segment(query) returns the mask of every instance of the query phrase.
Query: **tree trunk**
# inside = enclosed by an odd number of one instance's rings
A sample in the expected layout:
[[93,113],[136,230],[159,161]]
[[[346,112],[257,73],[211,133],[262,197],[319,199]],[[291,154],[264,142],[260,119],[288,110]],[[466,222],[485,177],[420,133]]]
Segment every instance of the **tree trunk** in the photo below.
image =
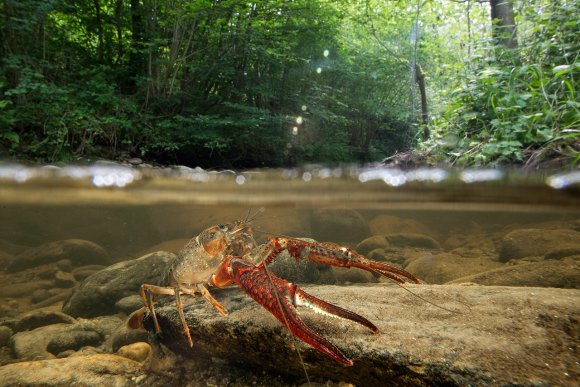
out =
[[123,0],[117,0],[115,4],[115,20],[116,24],[117,46],[117,54],[116,63],[121,63],[123,59],[124,54],[123,43],[123,23],[122,16],[123,4]]
[[498,44],[507,48],[513,49],[517,47],[516,27],[512,0],[490,0],[490,4],[492,24],[492,35]]
[[103,29],[101,11],[99,0],[94,0],[93,2],[95,9],[95,19],[97,34],[97,39],[98,43],[97,50],[97,57],[99,63],[103,63],[104,59],[104,50]]
[[418,86],[420,94],[421,102],[421,113],[422,123],[424,128],[423,133],[423,138],[426,139],[429,137],[428,118],[428,111],[426,91],[425,84],[425,74],[419,64],[415,64],[415,80]]
[[143,16],[142,6],[139,0],[130,0],[131,14],[131,27],[132,31],[131,50],[129,59],[128,80],[128,91],[131,93],[136,93],[137,89],[137,77],[143,74],[144,70],[143,39],[144,35]]

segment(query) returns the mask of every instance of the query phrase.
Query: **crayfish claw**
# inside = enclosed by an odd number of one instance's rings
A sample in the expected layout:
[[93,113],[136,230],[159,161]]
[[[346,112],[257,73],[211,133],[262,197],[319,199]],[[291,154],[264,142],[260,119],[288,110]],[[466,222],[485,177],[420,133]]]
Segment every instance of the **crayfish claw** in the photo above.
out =
[[417,284],[422,282],[413,275],[405,270],[394,265],[369,259],[359,254],[355,250],[332,243],[325,242],[323,243],[311,243],[306,247],[308,250],[308,258],[314,262],[347,268],[354,267],[389,278],[399,283],[404,283],[408,280]]
[[296,286],[295,291],[295,305],[300,306],[306,306],[319,313],[333,317],[347,319],[362,325],[368,328],[375,333],[378,333],[378,328],[371,322],[367,319],[353,312],[330,303],[311,295]]
[[377,327],[365,318],[355,313],[323,301],[299,289],[296,285],[278,277],[271,273],[263,266],[253,266],[241,260],[232,260],[231,266],[235,281],[247,294],[265,308],[284,326],[288,328],[295,337],[306,343],[338,362],[346,366],[354,364],[333,344],[313,331],[303,323],[296,312],[296,306],[304,305],[326,314],[351,320],[367,327],[374,332],[378,331]]

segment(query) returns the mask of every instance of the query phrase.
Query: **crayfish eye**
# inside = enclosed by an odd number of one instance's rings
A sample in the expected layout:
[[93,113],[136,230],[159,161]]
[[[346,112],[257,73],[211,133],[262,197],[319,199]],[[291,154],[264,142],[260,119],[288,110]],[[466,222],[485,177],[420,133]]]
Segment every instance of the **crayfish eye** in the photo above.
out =
[[223,224],[219,224],[218,227],[220,231],[227,231],[228,229],[228,227],[227,226]]

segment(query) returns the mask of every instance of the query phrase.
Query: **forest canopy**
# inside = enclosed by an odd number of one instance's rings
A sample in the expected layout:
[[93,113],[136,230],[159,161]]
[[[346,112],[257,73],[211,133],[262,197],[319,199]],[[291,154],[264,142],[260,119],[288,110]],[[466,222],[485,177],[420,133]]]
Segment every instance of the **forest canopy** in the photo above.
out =
[[432,161],[466,165],[533,164],[549,158],[562,158],[569,164],[580,163],[580,104],[579,100],[580,2],[573,0],[391,0],[267,0],[255,1],[223,0],[1,0],[0,5],[0,157],[49,162],[100,158],[119,159],[139,157],[149,161],[207,167],[278,167],[314,162],[335,163],[378,161],[397,152],[411,150],[426,154]]

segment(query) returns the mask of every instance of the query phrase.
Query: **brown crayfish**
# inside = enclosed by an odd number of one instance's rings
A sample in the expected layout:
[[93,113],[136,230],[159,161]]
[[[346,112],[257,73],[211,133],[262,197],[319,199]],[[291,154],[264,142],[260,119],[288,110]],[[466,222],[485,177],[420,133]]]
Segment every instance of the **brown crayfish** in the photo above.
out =
[[371,322],[362,316],[319,299],[303,291],[296,285],[274,275],[267,267],[281,252],[286,251],[297,260],[308,259],[317,263],[347,268],[354,267],[384,276],[402,284],[407,280],[420,284],[419,280],[407,271],[389,264],[368,259],[348,248],[332,243],[309,242],[289,237],[270,237],[266,243],[259,245],[254,240],[252,229],[247,219],[213,226],[207,229],[187,243],[178,255],[178,259],[169,272],[169,282],[167,287],[143,284],[140,293],[144,303],[151,313],[156,331],[161,332],[155,312],[152,295],[173,295],[176,299],[176,306],[189,344],[193,345],[189,329],[183,311],[182,295],[203,296],[221,315],[226,316],[228,312],[211,294],[209,289],[226,287],[235,283],[283,324],[293,335],[338,362],[348,366],[354,364],[336,346],[307,327],[296,314],[296,306],[306,306],[318,311],[353,321],[365,326],[375,333],[379,329]]

